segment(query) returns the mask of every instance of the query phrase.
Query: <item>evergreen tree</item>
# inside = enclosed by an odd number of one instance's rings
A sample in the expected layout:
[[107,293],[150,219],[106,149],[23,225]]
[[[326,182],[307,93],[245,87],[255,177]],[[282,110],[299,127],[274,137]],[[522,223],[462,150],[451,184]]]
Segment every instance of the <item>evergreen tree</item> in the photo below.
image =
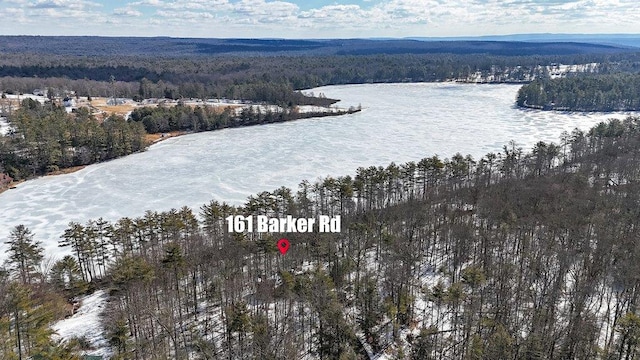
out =
[[40,242],[34,241],[33,234],[28,228],[23,225],[17,225],[11,232],[9,238],[5,243],[9,245],[8,258],[7,260],[9,264],[16,273],[23,284],[31,283],[35,273],[43,257],[43,249]]

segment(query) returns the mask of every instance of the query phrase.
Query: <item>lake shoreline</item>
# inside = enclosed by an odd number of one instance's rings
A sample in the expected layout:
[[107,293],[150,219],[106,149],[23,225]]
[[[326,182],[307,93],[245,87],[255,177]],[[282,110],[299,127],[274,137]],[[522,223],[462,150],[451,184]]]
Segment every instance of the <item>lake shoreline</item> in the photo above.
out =
[[636,108],[609,109],[576,109],[569,107],[557,107],[550,105],[542,105],[526,104],[516,104],[516,106],[522,109],[537,110],[549,112],[572,113],[599,113],[606,114],[610,113],[612,114],[622,112],[636,112],[640,111],[640,109]]
[[4,187],[0,187],[0,194],[1,194],[6,191],[14,189],[20,184],[28,180],[26,179],[22,179],[24,180],[14,181],[13,181],[6,186]]

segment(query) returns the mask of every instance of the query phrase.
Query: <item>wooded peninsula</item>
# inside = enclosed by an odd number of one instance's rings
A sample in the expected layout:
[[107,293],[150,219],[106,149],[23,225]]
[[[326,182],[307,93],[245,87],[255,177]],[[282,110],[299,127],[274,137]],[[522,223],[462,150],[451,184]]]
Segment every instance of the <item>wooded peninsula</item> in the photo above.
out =
[[600,112],[623,111],[640,111],[640,74],[634,73],[617,73],[613,74],[590,76],[581,76],[553,79],[544,78],[536,80],[522,87],[518,92],[517,101],[518,106],[548,110],[575,111],[596,111]]

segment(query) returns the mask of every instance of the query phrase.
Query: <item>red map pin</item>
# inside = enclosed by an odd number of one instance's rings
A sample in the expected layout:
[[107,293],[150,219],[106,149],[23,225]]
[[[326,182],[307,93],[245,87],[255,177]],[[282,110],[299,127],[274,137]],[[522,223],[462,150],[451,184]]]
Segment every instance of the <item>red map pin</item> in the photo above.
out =
[[280,252],[284,255],[288,250],[290,246],[290,244],[288,240],[284,238],[282,238],[277,242],[277,246]]

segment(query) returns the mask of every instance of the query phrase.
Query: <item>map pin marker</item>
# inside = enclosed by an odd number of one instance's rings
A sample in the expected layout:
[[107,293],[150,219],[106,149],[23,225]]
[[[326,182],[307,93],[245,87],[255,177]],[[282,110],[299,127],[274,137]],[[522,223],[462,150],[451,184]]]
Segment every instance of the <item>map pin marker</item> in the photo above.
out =
[[290,246],[290,244],[288,240],[284,238],[282,238],[277,242],[277,246],[280,252],[284,255],[288,250]]

